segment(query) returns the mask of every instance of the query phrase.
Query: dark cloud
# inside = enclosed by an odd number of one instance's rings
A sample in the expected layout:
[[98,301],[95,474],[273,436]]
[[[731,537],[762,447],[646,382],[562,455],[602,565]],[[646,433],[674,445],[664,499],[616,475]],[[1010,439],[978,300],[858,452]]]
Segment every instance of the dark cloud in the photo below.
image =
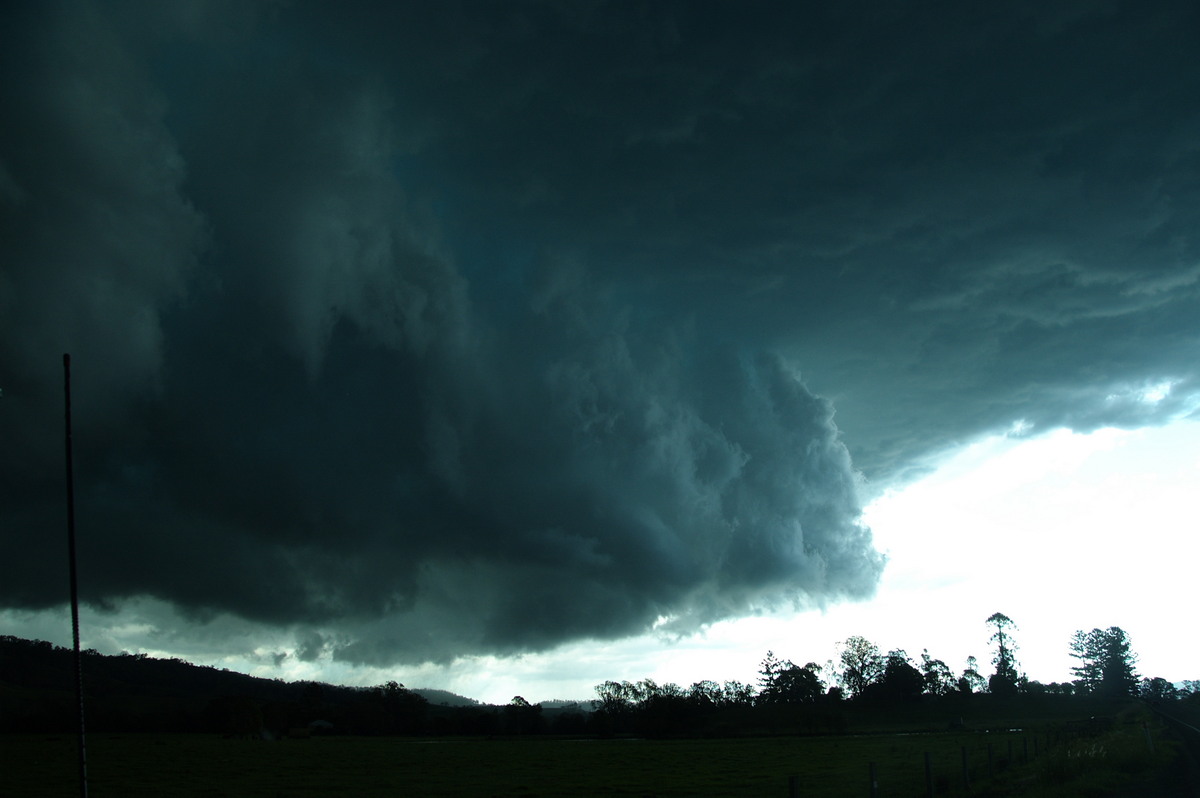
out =
[[0,134],[0,364],[4,546],[0,603],[21,608],[61,603],[61,352],[73,352],[85,597],[114,608],[143,596],[171,602],[198,626],[228,615],[295,632],[297,658],[379,663],[542,649],[573,638],[626,636],[652,627],[684,629],[780,603],[869,597],[883,565],[859,519],[862,492],[907,478],[929,453],[987,431],[1159,423],[1195,408],[1199,267],[1193,11],[1188,6],[968,9],[952,3],[881,9],[870,3],[815,12],[794,4],[448,3],[393,6],[15,3],[3,12]]

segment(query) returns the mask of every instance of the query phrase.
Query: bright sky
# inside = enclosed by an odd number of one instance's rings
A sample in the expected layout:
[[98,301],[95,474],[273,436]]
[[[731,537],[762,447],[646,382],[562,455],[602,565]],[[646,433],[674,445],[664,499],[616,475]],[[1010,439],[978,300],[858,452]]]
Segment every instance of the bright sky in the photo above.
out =
[[[645,636],[617,643],[581,643],[518,659],[466,658],[450,666],[401,669],[352,669],[329,662],[285,662],[282,676],[370,684],[395,678],[413,687],[440,687],[484,701],[503,703],[520,693],[531,700],[591,698],[594,685],[608,679],[672,681],[685,686],[701,679],[755,681],[758,662],[768,649],[802,664],[836,657],[836,642],[859,633],[884,649],[903,648],[916,660],[924,647],[960,673],[969,654],[990,662],[986,617],[999,610],[1017,622],[1020,667],[1032,679],[1047,682],[1071,679],[1068,641],[1074,630],[1118,625],[1131,635],[1140,674],[1178,680],[1200,677],[1195,641],[1178,628],[1181,609],[1194,605],[1194,568],[1200,557],[1195,515],[1195,487],[1200,481],[1200,424],[1181,421],[1165,427],[1129,431],[1106,429],[1087,435],[1061,430],[1031,440],[997,436],[976,442],[946,456],[925,479],[874,500],[865,516],[890,561],[874,601],[791,615],[779,615],[719,623],[698,635],[679,640]],[[84,611],[83,643],[109,652],[152,631],[127,614],[119,619]],[[15,633],[70,644],[66,620],[53,627],[56,615],[6,612],[2,620]],[[275,677],[281,672],[259,660],[211,659],[208,664]],[[263,641],[262,651],[280,651],[281,640]],[[149,650],[152,655],[171,656],[177,652]]]

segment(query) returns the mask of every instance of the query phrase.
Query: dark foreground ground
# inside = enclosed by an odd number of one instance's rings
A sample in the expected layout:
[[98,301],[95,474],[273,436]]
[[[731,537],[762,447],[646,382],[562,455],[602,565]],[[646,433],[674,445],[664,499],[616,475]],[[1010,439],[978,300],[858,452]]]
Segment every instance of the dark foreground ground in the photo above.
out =
[[[1087,720],[1019,730],[691,740],[520,738],[426,740],[390,737],[328,737],[267,742],[206,735],[99,734],[88,737],[89,793],[92,798],[154,796],[299,798],[317,796],[720,796],[788,796],[792,777],[801,796],[869,796],[872,762],[879,796],[923,796],[931,785],[935,795],[1130,796],[1196,796],[1187,758],[1169,727],[1143,708],[1132,708],[1107,722],[1090,726]],[[69,735],[8,735],[0,737],[0,797],[77,796],[76,739]]]

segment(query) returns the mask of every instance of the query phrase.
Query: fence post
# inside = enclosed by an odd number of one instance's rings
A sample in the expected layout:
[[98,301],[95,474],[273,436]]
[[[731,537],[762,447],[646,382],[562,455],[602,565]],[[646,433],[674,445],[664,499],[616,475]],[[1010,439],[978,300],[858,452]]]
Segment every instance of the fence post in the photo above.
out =
[[925,777],[927,798],[933,798],[934,794],[934,786],[932,773],[931,756],[927,750],[924,754]]
[[878,798],[878,783],[875,762],[869,762],[869,779],[870,777],[869,792],[870,798]]
[[964,792],[969,794],[970,788],[970,784],[967,747],[962,745],[961,750],[962,776]]
[[994,766],[993,745],[990,741],[987,746],[988,766],[988,775],[989,779],[994,779]]
[[1022,764],[1028,764],[1029,758],[1028,753],[1028,737],[1023,737]]
[[84,702],[79,626],[79,605],[77,584],[76,537],[74,510],[73,451],[70,370],[70,353],[63,353],[65,411],[64,415],[65,437],[66,505],[68,544],[70,599],[73,639],[75,689],[78,713],[78,771],[80,795],[84,798],[88,796],[88,784],[86,756]]
[[799,776],[794,774],[788,777],[788,794],[789,798],[800,798],[799,781]]

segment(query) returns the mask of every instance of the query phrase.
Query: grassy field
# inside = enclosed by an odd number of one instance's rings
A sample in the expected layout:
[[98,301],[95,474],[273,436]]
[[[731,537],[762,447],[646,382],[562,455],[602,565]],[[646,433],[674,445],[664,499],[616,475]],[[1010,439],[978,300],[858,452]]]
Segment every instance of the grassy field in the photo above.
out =
[[[784,737],[708,740],[572,740],[555,738],[414,740],[405,738],[327,737],[273,743],[198,735],[94,735],[89,738],[89,791],[92,798],[151,796],[298,798],[316,796],[787,796],[789,776],[798,775],[802,796],[869,796],[869,766],[874,762],[880,797],[925,795],[925,753],[929,752],[936,795],[963,795],[962,752],[966,748],[973,795],[1097,795],[1157,764],[1166,754],[1162,743],[1155,758],[1149,755],[1141,718],[1127,719],[1103,734],[1062,741],[1048,750],[1049,735],[1037,732],[960,732],[819,737]],[[15,735],[0,737],[0,797],[77,796],[74,738],[68,735]]]

